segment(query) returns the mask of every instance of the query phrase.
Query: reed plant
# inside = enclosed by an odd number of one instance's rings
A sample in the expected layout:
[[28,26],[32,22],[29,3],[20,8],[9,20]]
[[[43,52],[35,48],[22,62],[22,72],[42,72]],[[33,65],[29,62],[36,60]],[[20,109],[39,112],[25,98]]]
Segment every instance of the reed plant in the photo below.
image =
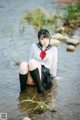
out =
[[52,107],[48,106],[47,103],[41,100],[36,100],[36,98],[35,100],[36,96],[31,97],[33,98],[28,97],[26,100],[23,100],[19,103],[22,104],[26,102],[28,105],[28,103],[35,104],[35,105],[34,109],[31,110],[35,111],[39,111],[44,112],[42,111],[48,110],[54,112],[55,111],[54,108],[55,104],[54,97],[52,97],[52,102],[51,100],[52,104]]

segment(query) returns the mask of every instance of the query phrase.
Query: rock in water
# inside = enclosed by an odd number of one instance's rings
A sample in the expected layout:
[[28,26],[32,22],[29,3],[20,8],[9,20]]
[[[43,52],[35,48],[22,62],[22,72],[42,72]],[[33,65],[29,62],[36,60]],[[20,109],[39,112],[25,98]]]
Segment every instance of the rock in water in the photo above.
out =
[[65,50],[70,51],[72,52],[75,51],[75,46],[71,45],[68,45],[67,49]]
[[58,33],[51,36],[52,39],[56,39],[62,41],[63,42],[67,42],[69,38],[67,37],[69,36],[63,36],[62,34]]
[[28,117],[24,117],[23,120],[32,120]]
[[60,41],[56,39],[51,39],[50,42],[51,45],[58,47],[59,43],[60,43]]

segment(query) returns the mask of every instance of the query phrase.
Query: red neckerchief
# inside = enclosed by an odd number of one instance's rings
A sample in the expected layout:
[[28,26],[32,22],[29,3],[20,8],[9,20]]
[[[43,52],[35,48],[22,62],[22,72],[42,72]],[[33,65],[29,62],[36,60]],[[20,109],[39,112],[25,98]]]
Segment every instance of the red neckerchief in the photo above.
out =
[[43,60],[46,56],[46,51],[44,50],[45,51],[42,50],[40,54],[40,56]]
[[48,45],[44,51],[42,50],[42,46],[40,42],[36,44],[38,45],[37,46],[41,49],[40,56],[42,60],[46,57],[46,51],[52,47],[51,45]]

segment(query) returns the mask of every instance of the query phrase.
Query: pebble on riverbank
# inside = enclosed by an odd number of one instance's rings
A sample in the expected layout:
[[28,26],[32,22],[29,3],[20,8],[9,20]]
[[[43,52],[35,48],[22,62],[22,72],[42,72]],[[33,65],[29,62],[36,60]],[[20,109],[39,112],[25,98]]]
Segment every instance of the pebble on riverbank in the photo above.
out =
[[68,45],[68,48],[67,46],[66,50],[71,52],[75,51],[75,49],[76,47],[72,45]]
[[78,44],[80,44],[80,40],[79,36],[77,36],[75,35],[70,38],[70,37],[62,35],[63,34],[57,33],[53,35],[52,34],[50,44],[54,46],[58,47],[58,46],[61,40],[61,42],[64,42],[69,45],[68,46],[66,49],[68,51],[72,51],[70,52],[75,51],[75,49]]
[[24,117],[23,120],[32,120],[28,117]]
[[77,46],[79,43],[80,45],[80,41],[77,39],[69,39],[67,42],[67,44]]
[[57,28],[56,29],[57,34],[58,33],[62,33],[65,32],[65,27],[61,26]]
[[66,42],[70,39],[69,38],[68,36],[63,36],[62,34],[58,33],[55,34],[51,36],[53,37],[50,38],[55,39],[62,41],[62,42]]
[[59,43],[60,43],[60,41],[56,39],[51,39],[50,42],[51,45],[58,47]]

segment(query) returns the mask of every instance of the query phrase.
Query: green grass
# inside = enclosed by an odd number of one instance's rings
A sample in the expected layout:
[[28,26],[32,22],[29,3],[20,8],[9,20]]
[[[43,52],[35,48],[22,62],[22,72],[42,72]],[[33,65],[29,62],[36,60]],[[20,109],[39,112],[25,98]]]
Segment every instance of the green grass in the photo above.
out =
[[41,8],[37,8],[35,9],[34,9],[26,14],[25,18],[24,18],[27,23],[28,21],[28,23],[33,25],[36,26],[34,27],[39,29],[44,26],[49,26],[55,24],[56,20],[59,16],[50,14],[43,9]]
[[67,7],[67,12],[65,16],[67,17],[64,17],[66,21],[70,21],[73,22],[73,20],[75,24],[79,26],[80,26],[80,4],[69,4]]

